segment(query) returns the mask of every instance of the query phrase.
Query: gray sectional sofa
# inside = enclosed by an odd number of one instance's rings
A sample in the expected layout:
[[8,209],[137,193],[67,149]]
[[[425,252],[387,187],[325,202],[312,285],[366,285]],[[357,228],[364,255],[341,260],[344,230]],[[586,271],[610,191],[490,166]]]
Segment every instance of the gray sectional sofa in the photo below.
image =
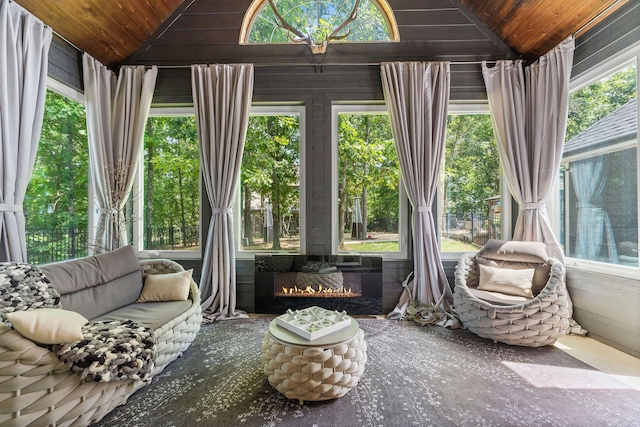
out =
[[[148,383],[148,379],[160,372],[187,349],[199,331],[202,318],[199,293],[196,283],[189,277],[187,301],[137,302],[148,275],[177,273],[185,270],[174,261],[153,259],[139,261],[130,246],[109,253],[42,266],[39,269],[59,293],[61,308],[81,314],[91,322],[112,321],[134,321],[152,330],[155,341],[155,363],[144,381],[138,379],[104,382],[82,377],[62,362],[55,352],[56,347],[34,343],[6,324],[0,324],[0,426],[37,425],[76,426],[93,424],[117,406],[123,404],[132,393]],[[163,277],[170,280],[179,274]]]

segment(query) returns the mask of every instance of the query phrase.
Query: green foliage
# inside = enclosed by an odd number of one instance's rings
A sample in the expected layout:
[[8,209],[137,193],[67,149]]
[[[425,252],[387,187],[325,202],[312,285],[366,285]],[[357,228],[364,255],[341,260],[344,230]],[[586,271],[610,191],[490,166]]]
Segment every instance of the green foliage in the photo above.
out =
[[27,189],[24,204],[27,233],[27,255],[30,262],[37,263],[49,262],[87,255],[87,246],[86,235],[88,212],[88,146],[84,106],[53,91],[47,91],[42,130],[33,172]]
[[500,191],[500,164],[496,144],[494,139],[491,120],[489,115],[470,115],[449,115],[444,168],[445,210],[450,213],[470,213],[487,214],[488,210],[487,198],[498,195]]
[[44,229],[86,227],[88,211],[88,145],[84,106],[59,94],[49,90],[46,96],[43,125],[33,173],[25,197],[24,209],[27,220],[27,229]]
[[569,111],[566,137],[564,141],[568,141],[585,130],[590,126],[606,116],[637,96],[636,63],[626,67],[608,77],[587,86],[571,94],[569,100]]
[[144,152],[146,212],[145,225],[155,229],[176,227],[184,229],[199,226],[200,202],[199,175],[199,148],[196,123],[193,116],[186,117],[149,117],[145,133],[145,148]]
[[[338,116],[338,157],[339,217],[342,224],[350,228],[345,222],[347,210],[352,207],[354,198],[359,197],[362,203],[362,214],[366,217],[365,225],[377,221],[381,222],[383,228],[388,231],[390,224],[397,224],[399,209],[399,192],[400,170],[389,117],[385,114],[349,114],[343,113]],[[340,228],[340,246],[344,243],[344,228]]]
[[300,141],[299,116],[275,115],[271,116],[250,116],[241,169],[241,176],[242,192],[260,195],[261,199],[272,204],[273,224],[274,230],[273,249],[280,249],[280,225],[293,210],[299,207],[299,149]]

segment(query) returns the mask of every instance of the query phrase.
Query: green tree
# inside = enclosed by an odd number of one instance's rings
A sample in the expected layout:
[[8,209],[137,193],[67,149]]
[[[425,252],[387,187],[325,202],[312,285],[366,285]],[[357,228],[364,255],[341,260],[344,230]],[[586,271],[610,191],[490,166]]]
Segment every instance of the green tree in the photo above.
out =
[[494,139],[491,120],[489,115],[449,115],[444,164],[444,186],[445,210],[449,213],[488,213],[488,205],[485,199],[499,194],[500,182],[500,166],[496,143]]
[[[150,249],[154,244],[152,238],[162,230],[168,230],[170,237],[169,245],[191,245],[197,243],[185,233],[199,225],[200,200],[199,179],[199,149],[195,117],[188,117],[152,117],[148,119],[145,137],[145,246]],[[180,242],[172,240],[173,232],[180,229]]]
[[564,141],[568,141],[585,130],[590,126],[606,116],[637,96],[636,64],[632,64],[607,77],[571,94],[569,100],[569,110],[566,137]]
[[299,118],[295,116],[280,115],[276,116],[250,116],[241,171],[241,183],[244,194],[244,236],[248,239],[252,239],[250,232],[250,219],[251,211],[250,200],[253,193],[260,195],[261,199],[272,203],[273,229],[273,250],[281,250],[281,244],[280,239],[284,220],[299,203]]
[[387,224],[398,218],[398,203],[399,167],[389,119],[387,115],[377,114],[340,114],[338,120],[338,155],[339,159],[338,172],[339,222],[339,248],[344,250],[344,235],[347,218],[347,211],[357,196],[361,201],[363,224],[358,237],[363,238],[367,232],[367,224],[374,219],[384,219]]
[[78,232],[86,231],[88,212],[88,147],[84,106],[77,102],[48,89],[46,96],[42,130],[34,168],[26,194],[24,205],[27,230],[49,230],[41,234],[37,246],[30,247],[29,259],[40,259],[41,254],[48,254],[45,261],[61,260],[86,253],[86,244],[76,248],[74,239],[70,239],[71,245],[60,245],[60,240],[69,241],[69,237],[54,234],[54,230],[72,237]]
[[[323,40],[336,28],[348,18],[355,4],[355,0],[331,0],[312,2],[304,0],[275,0],[275,4],[283,18],[292,26],[303,33],[307,34],[316,42]],[[377,41],[390,39],[390,32],[386,21],[381,11],[372,0],[362,0],[358,8],[357,19],[338,34],[342,35],[347,34],[346,41]],[[248,36],[251,43],[290,43],[292,35],[277,26],[275,14],[266,1],[264,7],[258,14]]]

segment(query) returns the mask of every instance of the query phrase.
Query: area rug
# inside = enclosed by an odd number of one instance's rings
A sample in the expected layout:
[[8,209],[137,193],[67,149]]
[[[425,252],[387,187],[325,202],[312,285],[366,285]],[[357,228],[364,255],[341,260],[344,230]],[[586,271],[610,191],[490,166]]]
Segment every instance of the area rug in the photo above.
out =
[[479,338],[465,330],[451,330],[386,320],[359,319],[368,345],[368,360],[363,377],[357,387],[338,400],[299,403],[286,398],[270,386],[263,373],[261,362],[261,343],[269,324],[270,319],[244,319],[226,321],[204,326],[189,350],[144,388],[132,396],[127,404],[116,409],[100,421],[99,426],[137,427],[184,426],[372,426],[622,426],[638,426],[640,421],[640,392],[617,380],[590,367],[555,347],[529,348],[507,346]]

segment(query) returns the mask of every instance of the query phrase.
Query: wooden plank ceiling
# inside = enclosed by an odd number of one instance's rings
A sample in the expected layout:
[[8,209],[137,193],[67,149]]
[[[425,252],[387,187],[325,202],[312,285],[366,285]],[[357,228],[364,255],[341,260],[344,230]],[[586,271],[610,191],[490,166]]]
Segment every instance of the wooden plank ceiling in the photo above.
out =
[[463,61],[473,61],[520,57],[531,59],[545,53],[568,36],[596,23],[628,1],[622,0],[387,0],[396,16],[400,31],[401,43],[357,44],[337,44],[322,57],[309,55],[307,46],[239,46],[237,42],[243,15],[252,0],[15,0],[22,6],[38,17],[62,37],[108,66],[115,67],[122,64],[149,64],[180,65],[216,61],[291,62],[362,63],[389,60],[413,60],[417,59]]

